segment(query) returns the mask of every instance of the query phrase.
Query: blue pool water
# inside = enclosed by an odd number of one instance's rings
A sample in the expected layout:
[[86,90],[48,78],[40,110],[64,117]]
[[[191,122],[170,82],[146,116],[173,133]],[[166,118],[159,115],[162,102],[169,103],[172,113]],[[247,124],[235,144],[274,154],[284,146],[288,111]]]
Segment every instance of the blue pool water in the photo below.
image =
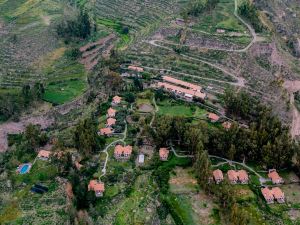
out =
[[31,165],[29,164],[26,164],[22,165],[22,166],[19,171],[20,174],[24,174],[28,172],[29,172],[30,168]]

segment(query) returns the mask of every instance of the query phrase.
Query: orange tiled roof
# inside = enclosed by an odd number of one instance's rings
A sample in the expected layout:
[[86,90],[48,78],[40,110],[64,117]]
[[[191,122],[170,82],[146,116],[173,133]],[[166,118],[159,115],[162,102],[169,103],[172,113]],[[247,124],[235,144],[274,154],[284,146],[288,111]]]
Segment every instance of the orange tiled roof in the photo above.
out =
[[284,198],[284,194],[280,188],[278,187],[274,187],[274,189],[273,187],[271,191],[272,193],[276,199]]
[[233,170],[229,170],[227,173],[228,177],[230,181],[238,180],[238,172],[237,172]]
[[142,72],[145,70],[143,68],[136,66],[131,65],[131,66],[128,67],[128,69],[133,70],[138,72]]
[[204,99],[206,96],[206,94],[204,93],[189,89],[184,88],[174,85],[163,82],[158,82],[157,85],[158,87],[162,87],[168,90],[174,91],[178,94],[183,94],[190,95],[191,97],[195,96]]
[[108,116],[110,117],[114,117],[116,112],[116,110],[110,107],[107,111]]
[[122,145],[116,145],[115,148],[114,153],[118,155],[125,154],[131,154],[132,152],[132,146],[128,145],[123,147]]
[[276,170],[273,170],[269,172],[268,176],[272,181],[281,180],[282,179],[279,175]]
[[40,150],[38,154],[38,157],[49,158],[51,153],[52,152],[45,150]]
[[113,103],[117,103],[117,104],[121,102],[121,97],[117,96],[114,96],[113,99]]
[[96,180],[92,180],[89,182],[88,189],[89,191],[92,190],[96,192],[104,192],[105,189],[104,184],[105,183],[99,182]]
[[112,129],[110,128],[104,128],[100,129],[100,134],[103,135],[108,135],[113,133]]
[[112,118],[108,118],[107,121],[107,125],[110,126],[117,124],[116,123],[116,119]]
[[240,180],[248,180],[248,175],[246,171],[244,170],[239,170],[238,172],[238,176]]
[[164,158],[168,157],[169,153],[169,150],[166,148],[160,148],[159,151],[159,156],[163,158]]
[[213,175],[215,179],[223,179],[223,174],[221,170],[218,169],[213,171]]
[[274,199],[272,192],[268,187],[263,188],[261,189],[262,193],[266,200],[267,199]]
[[202,87],[198,85],[197,85],[187,82],[168,76],[163,76],[163,80],[167,82],[168,82],[179,85],[186,87],[187,87],[194,90],[201,91]]
[[209,113],[208,116],[209,119],[215,121],[219,120],[220,117],[216,114],[214,113]]

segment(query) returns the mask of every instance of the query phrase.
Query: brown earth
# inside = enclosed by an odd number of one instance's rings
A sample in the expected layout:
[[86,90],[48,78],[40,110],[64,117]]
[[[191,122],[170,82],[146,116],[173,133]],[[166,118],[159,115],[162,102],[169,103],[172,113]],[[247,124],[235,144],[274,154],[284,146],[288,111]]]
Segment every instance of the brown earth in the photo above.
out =
[[30,125],[28,124],[40,125],[42,129],[44,129],[48,127],[52,124],[53,124],[54,120],[46,116],[35,116],[31,117],[25,117],[21,118],[19,122],[7,122],[0,125],[0,152],[3,152],[7,150],[8,146],[7,135],[10,134],[17,134],[21,133],[25,131],[26,126]]
[[82,59],[79,61],[85,66],[86,70],[92,70],[98,63],[102,56],[106,58],[110,56],[109,55],[114,46],[114,45],[110,43],[116,38],[115,34],[111,34],[106,37],[101,39],[96,42],[89,43],[84,46],[81,47],[80,50],[82,53]]

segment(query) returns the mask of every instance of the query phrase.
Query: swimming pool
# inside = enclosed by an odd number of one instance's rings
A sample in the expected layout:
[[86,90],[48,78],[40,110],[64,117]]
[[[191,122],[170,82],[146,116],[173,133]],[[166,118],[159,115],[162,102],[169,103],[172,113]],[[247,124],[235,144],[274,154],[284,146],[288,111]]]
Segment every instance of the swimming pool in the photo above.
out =
[[23,174],[28,173],[31,168],[31,163],[27,163],[27,164],[20,165],[19,169],[18,170],[20,174]]

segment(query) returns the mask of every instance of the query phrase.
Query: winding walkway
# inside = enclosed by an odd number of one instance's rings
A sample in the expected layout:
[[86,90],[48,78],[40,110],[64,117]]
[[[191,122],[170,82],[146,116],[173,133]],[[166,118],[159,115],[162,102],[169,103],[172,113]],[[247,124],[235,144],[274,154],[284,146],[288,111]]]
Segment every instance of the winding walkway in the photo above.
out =
[[107,164],[109,158],[108,149],[113,146],[119,142],[125,143],[125,140],[127,136],[127,124],[125,120],[125,129],[123,133],[122,132],[123,137],[120,139],[114,141],[108,145],[107,145],[103,151],[101,151],[101,153],[104,152],[106,155],[106,157],[104,165],[102,171],[101,170],[102,174],[99,177],[99,181],[100,179],[100,178],[106,174],[106,170]]

